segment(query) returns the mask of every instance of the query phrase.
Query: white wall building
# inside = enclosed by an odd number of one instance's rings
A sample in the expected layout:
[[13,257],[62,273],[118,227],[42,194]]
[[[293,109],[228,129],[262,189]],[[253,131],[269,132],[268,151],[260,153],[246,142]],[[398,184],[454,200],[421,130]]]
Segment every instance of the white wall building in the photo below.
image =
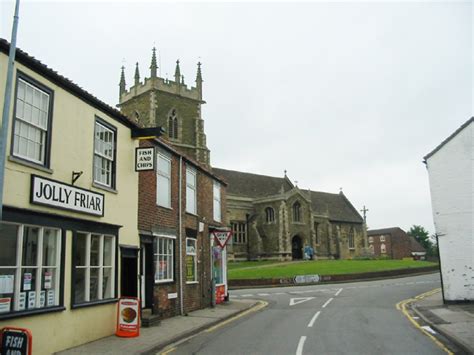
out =
[[439,238],[439,245],[441,269],[443,284],[443,293],[445,302],[474,301],[474,232],[473,228],[474,220],[473,208],[474,194],[474,182],[473,178],[474,172],[474,147],[473,143],[474,133],[474,117],[472,117],[424,158],[428,170],[432,203],[433,215],[436,232]]

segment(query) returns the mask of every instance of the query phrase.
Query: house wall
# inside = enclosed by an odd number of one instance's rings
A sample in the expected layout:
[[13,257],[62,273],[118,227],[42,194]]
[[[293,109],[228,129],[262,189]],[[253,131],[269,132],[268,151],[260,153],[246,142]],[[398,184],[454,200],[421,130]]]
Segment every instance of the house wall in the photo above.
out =
[[[88,226],[98,223],[102,225],[120,225],[117,243],[138,246],[137,214],[138,202],[138,177],[134,170],[134,149],[137,145],[130,137],[130,129],[99,110],[50,81],[17,62],[15,66],[15,79],[17,69],[54,91],[54,97],[52,117],[52,129],[50,170],[33,167],[18,161],[13,161],[10,152],[12,121],[15,94],[12,98],[9,130],[6,153],[4,201],[4,207],[17,209],[18,215],[27,218],[37,212],[61,223],[65,220]],[[71,305],[72,281],[72,246],[73,230],[64,225],[63,230],[64,236],[62,248],[64,252],[64,261],[61,265],[64,277],[62,281],[64,310],[30,316],[26,314],[18,318],[0,319],[0,328],[7,326],[16,326],[31,329],[34,340],[33,351],[37,354],[47,354],[85,343],[114,333],[116,321],[116,302],[73,309]],[[105,209],[103,218],[30,203],[30,180],[32,174],[55,180],[62,183],[70,184],[72,171],[82,171],[83,175],[76,181],[75,186],[105,194]],[[117,166],[116,191],[110,191],[98,188],[93,184],[93,160],[94,124],[96,115],[117,128]],[[1,70],[0,75],[0,106],[3,107],[6,70]],[[117,247],[117,289],[120,293],[120,251]],[[8,58],[4,53],[0,53],[0,67],[6,68]],[[36,224],[36,219],[30,218],[29,223]]]
[[446,301],[474,300],[474,250],[473,209],[474,193],[473,184],[474,166],[473,162],[474,152],[473,143],[474,139],[473,135],[474,123],[472,122],[450,140],[439,150],[427,159],[427,164],[430,186],[434,222],[439,241],[439,247],[444,296]]

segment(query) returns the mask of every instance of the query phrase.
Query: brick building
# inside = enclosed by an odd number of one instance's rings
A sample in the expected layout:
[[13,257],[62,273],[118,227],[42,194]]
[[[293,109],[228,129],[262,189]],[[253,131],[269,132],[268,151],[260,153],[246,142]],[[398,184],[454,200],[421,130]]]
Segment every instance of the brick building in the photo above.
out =
[[411,236],[410,236],[399,227],[371,230],[367,231],[369,247],[373,252],[375,257],[381,257],[385,256],[392,259],[400,259],[412,257],[416,259],[424,259],[426,255],[426,250]]

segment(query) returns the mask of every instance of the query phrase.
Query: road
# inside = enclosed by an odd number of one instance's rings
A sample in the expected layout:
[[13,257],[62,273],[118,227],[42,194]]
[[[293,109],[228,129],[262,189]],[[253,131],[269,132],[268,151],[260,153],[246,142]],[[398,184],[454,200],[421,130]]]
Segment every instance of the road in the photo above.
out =
[[403,314],[395,308],[396,303],[441,286],[438,273],[420,276],[364,282],[310,286],[239,290],[231,291],[231,299],[251,298],[264,300],[270,304],[261,311],[239,319],[209,332],[203,332],[186,341],[176,344],[170,354],[223,354],[227,355],[236,354],[382,354],[445,354],[436,344],[409,323]]

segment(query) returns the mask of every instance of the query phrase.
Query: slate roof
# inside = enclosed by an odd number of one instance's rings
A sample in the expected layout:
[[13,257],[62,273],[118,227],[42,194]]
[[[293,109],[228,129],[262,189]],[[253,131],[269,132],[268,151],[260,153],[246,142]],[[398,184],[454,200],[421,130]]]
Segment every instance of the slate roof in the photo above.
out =
[[415,238],[409,235],[399,227],[390,227],[392,228],[387,228],[371,230],[367,230],[367,236],[374,236],[386,234],[391,234],[392,238],[396,239],[400,241],[407,240],[410,244],[410,251],[415,252],[426,252],[425,248],[417,242]]
[[[280,194],[282,185],[285,192],[295,188],[287,178],[281,178],[223,169],[213,168],[214,173],[224,178],[228,183],[227,194],[251,198],[260,198]],[[342,194],[337,194],[315,191],[310,191],[310,196],[313,212],[317,214],[329,214],[329,220],[344,222],[362,223],[363,219],[347,198]],[[307,190],[302,190],[303,194],[307,195]]]
[[376,229],[367,231],[367,235],[370,236],[386,234],[393,234],[401,232],[405,233],[401,228],[397,227],[390,227],[388,228]]

